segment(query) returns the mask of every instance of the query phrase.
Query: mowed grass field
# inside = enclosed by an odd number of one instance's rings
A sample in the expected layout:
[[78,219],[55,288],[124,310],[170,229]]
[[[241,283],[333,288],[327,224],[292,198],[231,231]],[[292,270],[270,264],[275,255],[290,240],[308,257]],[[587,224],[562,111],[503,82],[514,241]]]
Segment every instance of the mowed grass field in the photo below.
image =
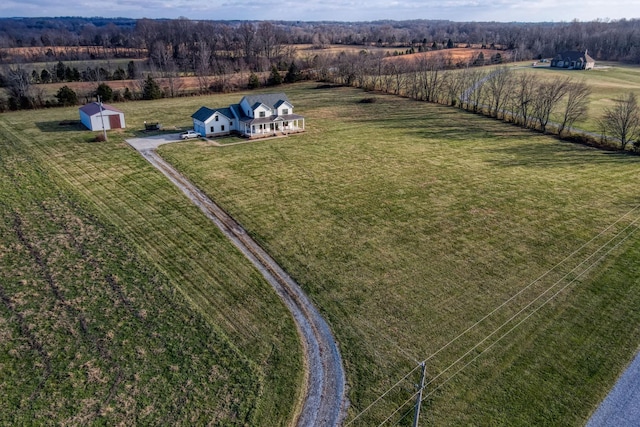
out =
[[[299,114],[306,115],[306,134],[227,147],[192,142],[161,146],[160,153],[193,180],[243,224],[310,294],[334,329],[345,360],[351,405],[348,425],[377,425],[386,419],[409,423],[417,378],[416,362],[427,358],[427,384],[422,422],[434,425],[581,425],[607,392],[640,343],[640,277],[639,273],[640,241],[635,233],[640,215],[637,179],[640,158],[576,146],[454,109],[345,88],[319,89],[313,83],[284,88]],[[201,98],[198,103],[214,107],[239,101],[241,94]],[[374,95],[376,103],[359,103]]]
[[[479,425],[582,425],[637,349],[640,337],[639,244],[636,233],[638,157],[587,149],[454,109],[346,88],[318,89],[314,82],[283,87],[299,114],[306,115],[306,134],[217,148],[202,141],[170,144],[159,151],[239,220],[309,293],[333,328],[345,360],[351,405],[347,425],[377,425],[386,420],[408,424],[417,377],[416,362],[427,358],[427,384],[421,422],[436,425],[468,424]],[[108,143],[89,143],[94,134],[58,122],[77,118],[77,108],[1,114],[3,144],[14,144],[40,165],[39,186],[45,182],[78,199],[83,213],[106,228],[132,258],[164,280],[187,304],[175,308],[181,313],[197,313],[238,356],[238,365],[215,361],[216,370],[256,394],[228,391],[246,405],[248,425],[286,424],[295,409],[302,375],[298,340],[291,320],[270,289],[188,200],[122,141],[128,136],[139,135],[145,119],[186,129],[191,123],[189,116],[201,106],[220,107],[240,100],[242,93],[215,96],[117,104],[126,113],[128,130],[111,133]],[[3,200],[5,224],[13,224],[14,203]],[[2,321],[19,331],[18,317],[7,312]],[[17,265],[9,262],[7,283],[20,275]],[[156,399],[167,403],[176,395],[159,390]],[[51,348],[69,347],[52,338]],[[208,403],[218,405],[227,400],[213,397]],[[31,183],[13,197],[30,192]],[[374,96],[377,103],[359,103]],[[111,382],[101,389],[107,396]],[[64,387],[58,395],[72,395]]]
[[[290,315],[263,279],[202,214],[174,186],[122,141],[127,133],[112,134],[108,143],[89,143],[95,135],[77,126],[59,126],[60,121],[77,118],[77,108],[2,114],[0,118],[0,399],[0,424],[13,425],[35,424],[252,425],[288,425],[298,408],[303,374],[298,338]],[[153,108],[128,103],[125,107],[154,115]],[[135,128],[136,116],[126,117]]]

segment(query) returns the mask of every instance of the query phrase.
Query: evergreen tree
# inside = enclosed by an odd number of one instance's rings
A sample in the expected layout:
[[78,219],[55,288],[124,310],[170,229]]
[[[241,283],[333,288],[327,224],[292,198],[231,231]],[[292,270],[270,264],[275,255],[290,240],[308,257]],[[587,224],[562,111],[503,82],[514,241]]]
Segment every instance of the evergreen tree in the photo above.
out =
[[65,69],[65,80],[68,81],[73,81],[74,74],[72,69],[68,66]]
[[251,73],[248,80],[248,88],[251,89],[255,89],[259,87],[260,87],[260,82],[258,77],[255,73],[251,72]]
[[77,105],[78,101],[77,95],[72,89],[65,85],[59,89],[55,96],[58,100],[58,103],[63,106]]
[[65,77],[65,72],[66,68],[63,62],[59,61],[56,66],[55,69],[55,74],[57,81],[64,81]]
[[298,81],[302,79],[301,73],[299,69],[295,63],[295,61],[292,61],[288,69],[288,71],[284,79],[285,84],[286,83],[293,83]]
[[124,70],[120,67],[118,67],[114,72],[112,76],[112,79],[115,80],[123,80],[126,78],[126,74]]
[[129,79],[135,79],[136,77],[136,66],[134,62],[135,61],[129,61],[129,62],[127,65],[127,75]]
[[149,74],[144,83],[143,88],[142,98],[146,100],[151,100],[158,99],[162,98],[162,92],[157,82]]
[[47,69],[43,69],[40,75],[40,81],[43,83],[49,83],[51,80],[51,75]]
[[105,83],[101,83],[97,88],[96,91],[96,95],[100,97],[101,101],[106,102],[111,101],[113,98],[113,91],[111,87]]
[[280,73],[275,65],[272,65],[270,76],[268,80],[268,84],[272,86],[278,85],[282,84],[282,77]]

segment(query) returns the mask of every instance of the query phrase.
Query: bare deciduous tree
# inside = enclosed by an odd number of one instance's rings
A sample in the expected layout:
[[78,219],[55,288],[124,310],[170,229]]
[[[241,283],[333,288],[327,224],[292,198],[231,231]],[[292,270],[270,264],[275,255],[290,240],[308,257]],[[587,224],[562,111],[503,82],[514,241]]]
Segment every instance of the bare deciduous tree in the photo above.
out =
[[204,93],[208,92],[211,82],[210,73],[211,75],[211,48],[206,40],[200,40],[197,45],[197,55],[195,59],[195,73],[197,77],[199,92]]
[[521,73],[516,80],[515,90],[514,90],[510,101],[512,113],[515,122],[527,127],[531,127],[534,119],[533,114],[533,104],[536,94],[538,83],[534,76],[529,73]]
[[612,136],[620,141],[622,150],[624,150],[629,142],[634,140],[640,138],[640,111],[635,94],[630,93],[626,96],[622,96],[614,100],[616,104],[611,108],[605,108],[603,116],[601,120],[601,124],[606,133]]
[[550,117],[560,100],[566,95],[571,83],[570,78],[566,77],[567,78],[552,80],[554,81],[540,83],[538,86],[536,95],[533,99],[533,111],[541,131],[545,134]]
[[30,75],[23,67],[18,66],[16,67],[10,67],[7,73],[6,79],[7,91],[10,97],[13,98],[20,108],[31,108],[33,103],[31,79]]
[[513,73],[506,67],[500,67],[499,69],[490,75],[487,81],[486,86],[490,116],[498,118],[504,114],[505,106],[509,95],[513,89]]
[[574,123],[585,115],[588,109],[588,98],[591,93],[591,90],[584,80],[577,82],[572,82],[569,86],[563,113],[562,120],[559,124],[558,132],[561,137],[565,130],[570,130]]

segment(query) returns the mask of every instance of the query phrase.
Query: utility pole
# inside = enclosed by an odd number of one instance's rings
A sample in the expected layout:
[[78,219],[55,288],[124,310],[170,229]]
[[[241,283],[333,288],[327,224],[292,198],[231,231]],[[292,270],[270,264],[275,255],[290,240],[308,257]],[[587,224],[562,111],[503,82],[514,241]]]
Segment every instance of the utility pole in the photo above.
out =
[[426,361],[422,361],[420,365],[421,365],[421,377],[417,396],[416,400],[414,416],[413,427],[418,427],[422,397],[424,387],[426,368]]
[[103,111],[102,103],[98,94],[97,97],[97,98],[99,106],[100,115],[102,126],[104,141],[107,141],[107,135],[104,122]]

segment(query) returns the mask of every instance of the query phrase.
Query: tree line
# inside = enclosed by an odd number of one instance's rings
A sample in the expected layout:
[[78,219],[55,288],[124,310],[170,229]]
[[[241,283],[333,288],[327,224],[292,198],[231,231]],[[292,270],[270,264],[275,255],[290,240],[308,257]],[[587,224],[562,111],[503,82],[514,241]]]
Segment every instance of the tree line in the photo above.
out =
[[549,79],[543,74],[515,70],[511,67],[473,67],[471,62],[467,67],[457,68],[446,54],[419,57],[417,60],[409,61],[363,51],[357,54],[339,54],[335,61],[326,63],[315,69],[318,79],[342,85],[355,86],[370,91],[379,91],[423,101],[448,105],[508,122],[545,133],[553,133],[562,138],[572,138],[595,145],[610,146],[615,143],[623,151],[630,143],[634,150],[640,152],[640,107],[633,92],[614,100],[614,106],[603,110],[602,116],[598,120],[601,136],[571,133],[576,122],[585,119],[589,106],[590,86],[583,80],[576,80],[570,77]]
[[[106,50],[95,52],[100,55],[110,52],[115,56],[139,55],[145,49],[159,66],[165,66],[168,57],[182,71],[194,70],[208,60],[213,67],[217,58],[244,62],[255,71],[267,71],[273,62],[286,57],[293,45],[308,44],[320,49],[329,45],[390,46],[423,51],[439,47],[476,45],[518,51],[522,59],[549,57],[566,50],[587,49],[595,59],[640,63],[640,20],[634,19],[533,23],[461,22],[426,20],[351,22],[228,21],[198,21],[182,18],[170,20],[86,18],[2,18],[0,22],[0,48],[20,47],[99,46]],[[90,51],[77,49],[60,53],[44,50],[44,55],[64,54],[70,57],[53,59],[72,60],[86,59],[72,55],[91,55]]]

